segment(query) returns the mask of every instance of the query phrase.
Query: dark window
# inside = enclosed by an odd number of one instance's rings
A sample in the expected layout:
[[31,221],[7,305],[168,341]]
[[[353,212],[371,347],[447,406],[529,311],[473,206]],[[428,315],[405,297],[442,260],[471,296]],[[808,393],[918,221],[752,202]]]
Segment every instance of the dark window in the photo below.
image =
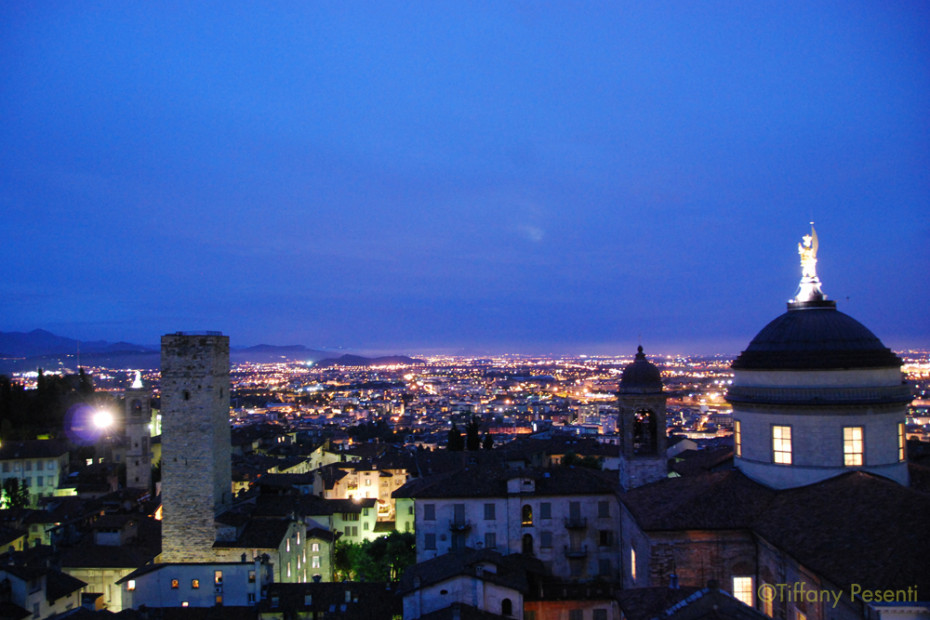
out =
[[426,533],[424,537],[424,545],[425,549],[430,550],[436,550],[436,537],[435,533]]
[[508,597],[502,600],[501,612],[503,616],[511,616],[513,613],[513,607],[512,602]]
[[551,519],[551,502],[542,502],[540,505],[540,519]]
[[431,521],[436,519],[435,512],[435,504],[424,504],[424,520]]
[[484,503],[484,520],[496,520],[496,505],[492,503]]
[[606,518],[610,517],[610,512],[609,501],[603,500],[598,502],[598,518]]
[[609,530],[599,530],[599,546],[606,547],[612,547],[614,539],[613,536],[613,531]]
[[534,553],[533,548],[533,538],[531,534],[524,534],[522,541],[522,551],[524,554],[531,555]]
[[540,533],[540,547],[543,548],[547,548],[547,549],[552,547],[552,532],[548,531],[544,531]]
[[496,533],[492,532],[486,532],[484,536],[484,544],[485,548],[492,549],[496,549]]

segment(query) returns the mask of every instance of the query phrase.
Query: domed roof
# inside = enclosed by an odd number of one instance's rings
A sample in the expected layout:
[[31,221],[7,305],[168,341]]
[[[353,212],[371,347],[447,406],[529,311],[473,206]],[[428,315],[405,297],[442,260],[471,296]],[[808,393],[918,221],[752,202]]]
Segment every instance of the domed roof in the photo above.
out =
[[619,388],[619,392],[632,392],[641,393],[662,392],[663,386],[659,369],[646,359],[642,346],[638,346],[638,351],[633,362],[625,367],[622,373]]
[[788,311],[772,321],[759,332],[731,366],[734,370],[779,369],[840,369],[901,367],[902,361],[875,336],[870,330],[853,318],[837,310],[834,301],[818,300],[803,302],[789,302]]

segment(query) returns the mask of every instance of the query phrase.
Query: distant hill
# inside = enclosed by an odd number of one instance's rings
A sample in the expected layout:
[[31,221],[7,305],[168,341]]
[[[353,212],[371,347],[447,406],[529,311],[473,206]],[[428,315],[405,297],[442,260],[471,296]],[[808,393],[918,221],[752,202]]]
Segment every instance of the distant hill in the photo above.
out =
[[338,365],[343,366],[370,366],[393,365],[410,365],[425,364],[425,360],[401,356],[387,356],[372,358],[368,358],[355,355],[346,354],[336,358],[330,358],[321,360],[314,365],[318,367],[326,367]]
[[157,350],[151,347],[124,342],[111,343],[104,341],[82,341],[56,335],[46,330],[37,329],[27,333],[21,332],[0,332],[0,351],[6,357],[32,357],[48,355],[91,354],[103,353],[107,354],[118,353],[140,353],[151,352]]
[[[78,365],[117,368],[159,369],[160,365],[160,347],[156,345],[148,346],[125,342],[83,341],[56,335],[46,330],[38,329],[29,332],[0,332],[0,375],[43,367],[49,369],[62,367],[74,370]],[[307,348],[303,345],[261,345],[239,348],[231,347],[230,356],[232,364],[247,362],[266,363],[286,361],[323,361],[324,367],[337,364],[355,366],[398,364],[421,364],[425,362],[402,356],[371,358],[349,355],[334,359],[329,357],[334,353]]]

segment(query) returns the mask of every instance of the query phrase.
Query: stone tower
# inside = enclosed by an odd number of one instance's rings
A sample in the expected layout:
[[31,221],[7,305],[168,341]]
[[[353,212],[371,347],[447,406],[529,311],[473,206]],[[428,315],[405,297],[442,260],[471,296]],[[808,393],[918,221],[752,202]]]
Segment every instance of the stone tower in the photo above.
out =
[[229,338],[217,332],[185,333],[163,335],[161,345],[162,484],[162,562],[194,562],[213,561],[212,548],[215,541],[215,516],[229,506],[231,499],[231,450],[229,416]]
[[150,449],[151,397],[149,392],[143,385],[139,372],[130,388],[125,391],[123,403],[127,446],[126,453],[126,486],[130,488],[151,489],[151,453]]
[[667,477],[667,464],[666,399],[659,369],[647,360],[642,347],[639,345],[635,360],[624,369],[618,390],[620,451],[620,485],[626,491]]
[[811,235],[805,235],[797,250],[801,258],[802,276],[796,297],[788,302],[787,311],[762,329],[733,363],[734,378],[726,398],[733,408],[735,466],[750,478],[776,489],[804,486],[854,470],[864,470],[907,485],[909,477],[906,455],[905,421],[912,393],[901,372],[902,361],[862,324],[836,309],[836,302],[825,298],[816,269],[817,236],[812,224]]

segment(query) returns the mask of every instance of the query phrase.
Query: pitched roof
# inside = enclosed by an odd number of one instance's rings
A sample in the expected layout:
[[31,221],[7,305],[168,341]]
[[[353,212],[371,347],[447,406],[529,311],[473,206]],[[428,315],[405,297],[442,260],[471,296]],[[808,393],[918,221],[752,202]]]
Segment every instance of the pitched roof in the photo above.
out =
[[[493,550],[465,548],[464,551],[447,553],[414,565],[406,570],[400,582],[399,593],[403,594],[428,585],[439,583],[458,576],[468,576],[516,590],[523,593],[528,591],[530,574],[544,572],[540,560],[519,554],[503,555]],[[489,569],[488,565],[493,565],[494,569]]]
[[870,589],[905,589],[916,586],[919,591],[930,591],[930,541],[924,526],[930,513],[930,495],[866,472],[854,471],[803,487],[776,491],[750,480],[736,469],[681,478],[667,479],[629,491],[620,497],[643,531],[725,530],[740,529],[753,532],[797,560],[801,564],[843,588],[858,583]]
[[887,479],[864,472],[856,471],[808,486],[779,492],[753,523],[753,529],[767,540],[783,549],[804,565],[843,587],[856,583],[870,588],[903,589],[916,586],[919,592],[930,592],[930,540],[925,529],[930,521],[930,495],[900,485]]
[[621,502],[630,510],[640,527],[646,531],[654,531],[746,529],[775,494],[774,490],[753,481],[736,469],[695,476],[666,479],[631,490],[620,496]]
[[420,499],[433,498],[508,497],[507,480],[514,478],[531,478],[535,484],[534,496],[554,496],[611,494],[616,492],[617,484],[615,472],[603,472],[581,467],[557,467],[546,469],[527,469],[515,470],[505,466],[491,465],[480,465],[411,480],[394,492],[393,497],[410,497]]

